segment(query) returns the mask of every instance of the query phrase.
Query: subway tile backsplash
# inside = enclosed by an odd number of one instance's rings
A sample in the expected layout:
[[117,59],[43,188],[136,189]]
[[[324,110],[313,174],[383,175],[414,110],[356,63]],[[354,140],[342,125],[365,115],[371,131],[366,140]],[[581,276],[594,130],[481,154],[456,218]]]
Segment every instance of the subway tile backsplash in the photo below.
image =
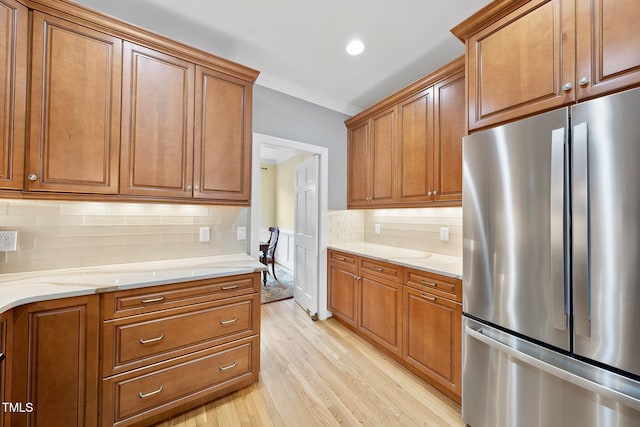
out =
[[[0,273],[147,261],[240,253],[247,252],[247,240],[236,240],[238,226],[248,227],[249,208],[221,206],[84,202],[32,201],[6,199],[0,201],[0,230],[18,230],[18,250],[14,252],[0,252]],[[199,242],[199,228],[204,226],[211,227],[211,241]]]
[[[352,210],[331,212],[329,216],[329,243],[344,243],[361,241],[458,257],[462,257],[462,208],[421,208],[411,209],[400,209]],[[449,241],[440,241],[440,227],[449,227]],[[380,234],[374,234],[375,224],[380,224]]]

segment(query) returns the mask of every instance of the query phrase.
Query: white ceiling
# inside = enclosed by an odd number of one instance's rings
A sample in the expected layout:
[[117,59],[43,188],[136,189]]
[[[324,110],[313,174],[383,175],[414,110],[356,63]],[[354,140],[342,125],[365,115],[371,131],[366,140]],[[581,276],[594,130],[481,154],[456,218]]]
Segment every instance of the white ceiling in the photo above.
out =
[[[449,32],[451,28],[491,1],[487,0],[339,0],[308,1],[298,0],[142,0],[75,0],[80,3],[261,71],[256,83],[349,115],[355,114],[450,61],[463,53],[464,45]],[[364,53],[356,57],[346,55],[345,46],[353,38],[361,38],[366,46]]]
[[259,143],[260,153],[260,162],[263,164],[269,164],[276,165],[280,164],[301,153],[300,151],[288,148],[276,146],[264,143]]

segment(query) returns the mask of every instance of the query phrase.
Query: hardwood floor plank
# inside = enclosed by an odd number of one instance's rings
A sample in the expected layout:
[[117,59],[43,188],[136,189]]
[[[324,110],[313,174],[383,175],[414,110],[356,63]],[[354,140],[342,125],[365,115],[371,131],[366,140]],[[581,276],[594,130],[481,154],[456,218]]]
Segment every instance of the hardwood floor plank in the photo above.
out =
[[261,358],[260,382],[251,386],[157,425],[157,427],[300,426],[438,426],[464,426],[458,405],[345,327],[334,319],[314,322],[291,300],[262,305]]

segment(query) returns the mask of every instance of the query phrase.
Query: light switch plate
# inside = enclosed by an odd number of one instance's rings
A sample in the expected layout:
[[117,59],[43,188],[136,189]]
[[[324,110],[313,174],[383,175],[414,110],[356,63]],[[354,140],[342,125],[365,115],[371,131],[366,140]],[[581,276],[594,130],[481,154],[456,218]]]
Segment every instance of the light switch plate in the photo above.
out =
[[381,234],[381,224],[376,223],[378,224],[374,224],[374,234],[378,235]]
[[443,241],[449,241],[449,228],[447,227],[440,227],[440,240]]
[[0,251],[17,251],[17,231],[0,231]]
[[206,242],[210,241],[210,227],[200,227],[199,232],[199,241],[202,242]]

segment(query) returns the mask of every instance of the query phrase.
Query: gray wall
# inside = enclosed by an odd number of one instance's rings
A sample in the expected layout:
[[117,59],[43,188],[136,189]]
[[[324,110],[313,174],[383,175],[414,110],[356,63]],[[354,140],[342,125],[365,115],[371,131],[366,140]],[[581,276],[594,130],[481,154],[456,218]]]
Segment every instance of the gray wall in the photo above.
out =
[[347,159],[346,140],[347,134],[344,122],[349,116],[334,111],[302,100],[268,88],[257,85],[254,87],[253,108],[253,128],[254,132],[324,147],[328,147],[328,157],[329,175],[328,208],[332,210],[339,210],[346,209],[346,186],[347,178],[346,171]]
[[[257,85],[254,90],[253,113],[253,131],[267,135],[327,147],[329,151],[329,182],[328,205],[329,209],[336,210],[346,209],[346,130],[344,122],[349,116],[316,105],[271,89]],[[214,29],[187,20],[183,17],[170,13],[154,4],[152,0],[137,0],[133,2],[129,0],[73,0],[78,3],[174,39],[223,57],[229,57],[235,49],[247,49],[251,51],[251,46],[239,45]],[[250,52],[259,57],[263,52]]]

